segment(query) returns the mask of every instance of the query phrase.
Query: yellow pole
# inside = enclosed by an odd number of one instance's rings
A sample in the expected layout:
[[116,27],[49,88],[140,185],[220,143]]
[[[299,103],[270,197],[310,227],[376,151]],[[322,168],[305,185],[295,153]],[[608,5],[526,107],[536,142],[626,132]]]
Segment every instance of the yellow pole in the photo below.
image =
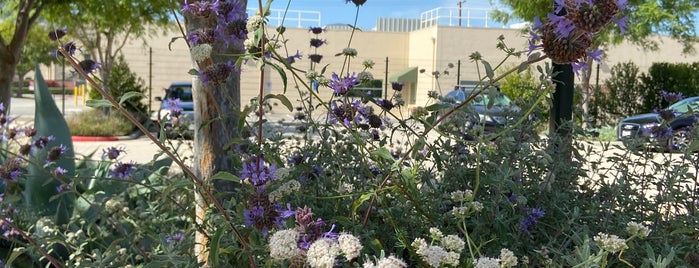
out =
[[76,85],[73,90],[74,105],[77,106],[77,100],[78,92],[78,88],[81,86],[77,85]]

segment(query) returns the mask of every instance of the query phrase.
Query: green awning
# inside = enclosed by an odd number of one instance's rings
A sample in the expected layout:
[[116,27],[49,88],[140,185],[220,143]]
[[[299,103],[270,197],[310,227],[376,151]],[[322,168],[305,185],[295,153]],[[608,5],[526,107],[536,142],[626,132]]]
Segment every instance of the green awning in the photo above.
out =
[[396,74],[391,76],[389,80],[390,82],[411,83],[417,83],[418,71],[418,67],[409,67],[407,68],[402,70]]

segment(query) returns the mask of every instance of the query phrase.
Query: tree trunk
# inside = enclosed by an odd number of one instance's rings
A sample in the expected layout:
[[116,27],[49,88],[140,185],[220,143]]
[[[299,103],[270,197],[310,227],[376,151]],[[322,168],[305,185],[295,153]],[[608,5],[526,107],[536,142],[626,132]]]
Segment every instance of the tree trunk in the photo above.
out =
[[[46,3],[39,1],[20,1],[17,5],[17,10],[15,24],[15,30],[9,43],[0,36],[0,101],[4,106],[6,111],[10,109],[12,93],[12,81],[16,71],[16,67],[19,62],[21,50],[24,46],[29,30],[38,17]],[[3,9],[9,12],[11,14],[11,10]]]
[[592,72],[592,66],[593,60],[590,56],[585,58],[587,66],[581,70],[581,89],[582,113],[582,128],[585,130],[590,127],[591,120],[590,111],[590,97],[592,94],[592,88],[590,85],[591,76]]
[[[197,76],[193,78],[194,120],[194,154],[193,173],[207,184],[195,191],[197,225],[206,222],[206,211],[210,205],[200,191],[214,191],[218,201],[228,200],[232,197],[230,193],[238,184],[223,180],[213,181],[209,178],[218,173],[224,171],[236,174],[230,153],[233,149],[231,141],[239,136],[237,130],[240,108],[240,72],[233,71],[224,84],[217,84],[212,83],[206,84],[202,83]],[[219,41],[212,44],[213,49],[211,61],[206,66],[237,61],[237,57],[228,55],[239,55],[245,51],[241,40],[226,45]],[[208,263],[208,234],[197,232],[195,239],[195,252],[200,262]],[[207,20],[185,16],[186,31],[190,33],[208,25],[216,25],[215,15]],[[203,71],[204,66],[198,66],[194,63],[196,69]]]
[[0,72],[0,102],[4,107],[6,112],[10,109],[12,93],[12,81],[15,74],[16,61],[14,61],[13,57],[7,54],[3,49],[0,53],[0,69],[3,69]]

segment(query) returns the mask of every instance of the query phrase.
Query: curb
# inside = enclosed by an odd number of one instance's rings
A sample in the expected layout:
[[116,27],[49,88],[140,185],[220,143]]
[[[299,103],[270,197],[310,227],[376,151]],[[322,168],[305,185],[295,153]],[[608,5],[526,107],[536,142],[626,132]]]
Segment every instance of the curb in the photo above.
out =
[[72,136],[71,139],[74,142],[97,142],[112,141],[116,141],[120,140],[120,138],[116,136]]

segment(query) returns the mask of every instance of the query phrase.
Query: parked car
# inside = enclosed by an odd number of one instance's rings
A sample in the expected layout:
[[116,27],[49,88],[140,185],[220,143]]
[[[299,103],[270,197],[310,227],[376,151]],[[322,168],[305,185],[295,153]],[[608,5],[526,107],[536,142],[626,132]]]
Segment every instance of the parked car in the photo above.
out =
[[672,118],[669,120],[664,120],[659,113],[649,113],[636,115],[622,119],[619,123],[617,129],[617,137],[629,148],[645,147],[655,149],[670,151],[675,151],[682,150],[688,147],[693,140],[691,133],[691,129],[699,117],[699,96],[683,99],[664,109]]
[[[487,132],[495,128],[504,126],[513,121],[514,115],[520,111],[520,108],[511,101],[505,94],[501,93],[498,87],[495,87],[493,92],[489,92],[489,90],[485,90],[477,96],[458,113],[451,116],[460,117],[453,119],[446,119],[450,122],[463,121],[464,127],[469,128],[478,125],[482,125]],[[450,103],[453,108],[466,100],[472,95],[477,93],[479,89],[473,86],[462,85],[458,85],[441,99],[443,103]],[[439,113],[444,113],[448,110],[443,110]]]
[[[192,138],[194,131],[194,126],[193,122],[194,114],[194,105],[192,91],[192,82],[173,82],[169,87],[165,89],[166,92],[164,97],[156,97],[156,100],[161,102],[160,108],[156,114],[157,120],[164,128],[168,138],[179,137]],[[170,115],[178,114],[174,117]]]

